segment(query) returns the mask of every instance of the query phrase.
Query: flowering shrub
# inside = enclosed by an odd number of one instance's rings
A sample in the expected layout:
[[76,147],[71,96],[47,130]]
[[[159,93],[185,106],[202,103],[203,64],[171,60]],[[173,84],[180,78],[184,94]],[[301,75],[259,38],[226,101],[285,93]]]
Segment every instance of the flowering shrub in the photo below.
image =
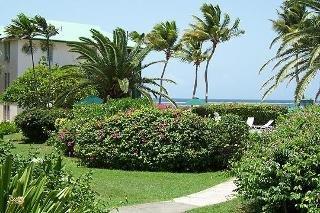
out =
[[81,126],[74,135],[76,143],[75,148],[75,153],[80,159],[83,164],[92,167],[132,170],[171,171],[175,172],[220,170],[228,167],[228,161],[236,156],[242,150],[243,144],[246,140],[248,135],[248,126],[236,116],[230,115],[222,117],[221,122],[216,122],[210,119],[200,117],[188,111],[174,110],[162,110],[147,108],[144,109],[119,113],[111,117],[101,120],[88,122]]
[[278,123],[277,128],[274,132],[266,135],[255,135],[252,147],[245,153],[240,162],[236,163],[234,171],[237,178],[237,184],[239,193],[255,212],[288,212],[292,213],[309,212],[319,212],[320,206],[320,133],[320,108],[317,106],[301,110],[291,113],[287,116],[282,117]]

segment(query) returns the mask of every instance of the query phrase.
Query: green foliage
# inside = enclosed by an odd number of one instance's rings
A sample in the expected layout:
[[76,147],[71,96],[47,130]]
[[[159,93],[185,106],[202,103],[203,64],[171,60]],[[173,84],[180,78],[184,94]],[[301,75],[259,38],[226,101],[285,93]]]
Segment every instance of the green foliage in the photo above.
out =
[[[36,77],[34,78],[33,70],[29,69],[21,76],[19,77],[7,88],[2,96],[2,100],[6,102],[17,103],[19,107],[23,108],[28,109],[35,107],[40,107],[44,108],[50,105],[57,107],[70,108],[76,102],[90,95],[95,95],[95,90],[91,87],[87,87],[80,91],[75,92],[71,95],[69,95],[61,98],[61,94],[71,87],[79,84],[80,82],[77,78],[73,78],[69,77],[64,80],[65,76],[74,75],[81,75],[81,72],[77,69],[72,68],[66,69],[62,69],[56,66],[49,70],[47,66],[40,65],[35,68]],[[36,85],[37,90],[34,90],[34,85]]]
[[182,172],[191,171],[204,171],[224,169],[228,166],[228,161],[237,156],[246,140],[248,135],[248,126],[237,117],[232,115],[224,116],[220,122],[216,122],[210,119],[200,117],[188,111],[172,110],[161,110],[149,108],[139,110],[129,111],[105,118],[104,120],[88,122],[72,132],[71,133],[76,145],[75,147],[76,155],[86,165],[92,167],[99,167],[116,169],[135,170],[166,171]]
[[270,120],[277,120],[277,118],[281,115],[288,113],[288,109],[287,107],[271,105],[260,105],[240,104],[209,104],[211,105],[207,105],[198,107],[192,109],[192,111],[198,115],[203,116],[213,117],[214,113],[216,112],[220,114],[221,115],[230,114],[234,114],[240,116],[243,121],[246,121],[248,117],[254,117],[255,119],[255,124],[257,125],[261,125],[266,123]]
[[319,140],[320,140],[320,107],[311,107],[304,110],[299,110],[281,118],[276,130],[270,134],[257,136],[255,138],[250,149],[245,153],[240,162],[236,163],[234,171],[237,177],[238,190],[240,194],[251,208],[256,212],[319,212],[320,172],[320,156],[319,152],[320,148]]
[[70,212],[80,212],[79,210],[75,209],[71,206],[65,205],[69,198],[72,192],[72,188],[65,188],[60,191],[51,191],[45,195],[45,187],[47,180],[44,174],[34,179],[32,175],[34,165],[27,166],[24,170],[20,171],[14,176],[12,176],[12,157],[8,156],[4,164],[0,165],[0,172],[1,176],[0,181],[0,212],[7,213],[30,212],[55,212],[59,213]]
[[66,110],[53,108],[51,109],[36,109],[26,110],[16,116],[15,121],[16,125],[20,128],[23,133],[24,136],[35,142],[41,142],[47,140],[51,132],[56,130],[55,127],[55,121],[59,118],[64,118],[68,116],[68,114]]
[[[144,65],[142,63],[152,49],[148,47],[144,47],[139,43],[133,47],[128,47],[128,36],[124,29],[117,28],[113,33],[113,37],[111,40],[98,31],[93,29],[91,31],[91,38],[80,37],[79,40],[82,42],[69,43],[70,51],[80,54],[78,58],[81,62],[80,64],[75,66],[79,67],[84,71],[84,75],[80,77],[81,81],[81,85],[75,85],[67,90],[65,91],[77,91],[90,85],[96,88],[100,98],[106,101],[111,98],[118,98],[129,97],[137,91],[152,101],[151,93],[153,96],[161,95],[171,100],[168,96],[168,92],[156,82],[161,79],[141,77],[141,71],[147,67],[158,62],[154,62]],[[161,91],[156,90],[152,87],[160,87]],[[169,80],[165,80],[168,82],[173,82]]]
[[15,123],[11,122],[1,122],[0,125],[0,137],[2,140],[3,136],[19,132],[19,130],[16,126]]

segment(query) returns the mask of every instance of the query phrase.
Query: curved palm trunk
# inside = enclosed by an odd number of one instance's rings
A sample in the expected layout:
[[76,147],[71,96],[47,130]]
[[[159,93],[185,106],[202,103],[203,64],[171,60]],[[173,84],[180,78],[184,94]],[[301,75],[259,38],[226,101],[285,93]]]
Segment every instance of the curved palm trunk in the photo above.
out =
[[195,74],[195,78],[193,92],[192,98],[193,100],[196,96],[197,85],[198,79],[198,71],[199,65],[196,65]]
[[205,79],[206,89],[205,98],[205,102],[208,103],[208,94],[209,90],[208,79],[208,71],[209,65],[210,63],[216,48],[217,44],[215,43],[213,43],[212,51],[211,52],[207,60],[205,71]]
[[160,81],[160,87],[161,85],[160,90],[159,102],[157,103],[161,104],[162,102],[162,98],[161,94],[163,90],[162,88],[163,86],[163,80],[165,73],[169,60],[170,59],[167,59],[163,68]]

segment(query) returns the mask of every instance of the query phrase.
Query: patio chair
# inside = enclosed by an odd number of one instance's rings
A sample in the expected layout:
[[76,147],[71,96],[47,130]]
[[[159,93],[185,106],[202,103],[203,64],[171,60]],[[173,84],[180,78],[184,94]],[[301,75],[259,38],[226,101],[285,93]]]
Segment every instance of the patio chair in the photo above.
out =
[[248,117],[247,122],[246,122],[249,127],[252,128],[254,127],[253,123],[254,125],[254,117]]
[[221,120],[221,116],[218,114],[220,113],[214,112],[214,117],[215,121],[220,121]]
[[255,129],[264,130],[270,130],[274,127],[272,126],[271,126],[274,121],[275,120],[269,120],[267,123],[261,126],[254,126]]

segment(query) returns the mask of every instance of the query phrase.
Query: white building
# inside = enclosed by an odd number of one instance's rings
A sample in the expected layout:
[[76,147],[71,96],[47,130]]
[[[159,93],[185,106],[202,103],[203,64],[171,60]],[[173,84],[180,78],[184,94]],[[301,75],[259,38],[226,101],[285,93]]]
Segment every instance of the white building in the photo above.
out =
[[[22,51],[23,46],[28,42],[27,40],[5,39],[4,27],[0,27],[0,52],[3,52],[0,56],[0,65],[2,65],[2,71],[0,75],[0,93],[2,93],[17,77],[22,75],[24,71],[32,66],[31,56]],[[50,58],[52,65],[58,64],[59,65],[67,65],[76,63],[77,54],[69,52],[69,47],[67,46],[67,42],[75,41],[79,41],[79,37],[91,37],[90,29],[95,29],[103,32],[98,26],[94,26],[75,23],[55,21],[47,21],[59,29],[59,34],[51,38],[53,45]],[[13,104],[8,105],[4,104],[0,104],[0,121],[13,120],[16,115],[22,110]],[[44,56],[45,58],[47,53],[42,51],[40,47],[41,37],[36,37],[34,40],[34,44],[36,48],[34,55],[35,64],[38,64],[40,59]]]

